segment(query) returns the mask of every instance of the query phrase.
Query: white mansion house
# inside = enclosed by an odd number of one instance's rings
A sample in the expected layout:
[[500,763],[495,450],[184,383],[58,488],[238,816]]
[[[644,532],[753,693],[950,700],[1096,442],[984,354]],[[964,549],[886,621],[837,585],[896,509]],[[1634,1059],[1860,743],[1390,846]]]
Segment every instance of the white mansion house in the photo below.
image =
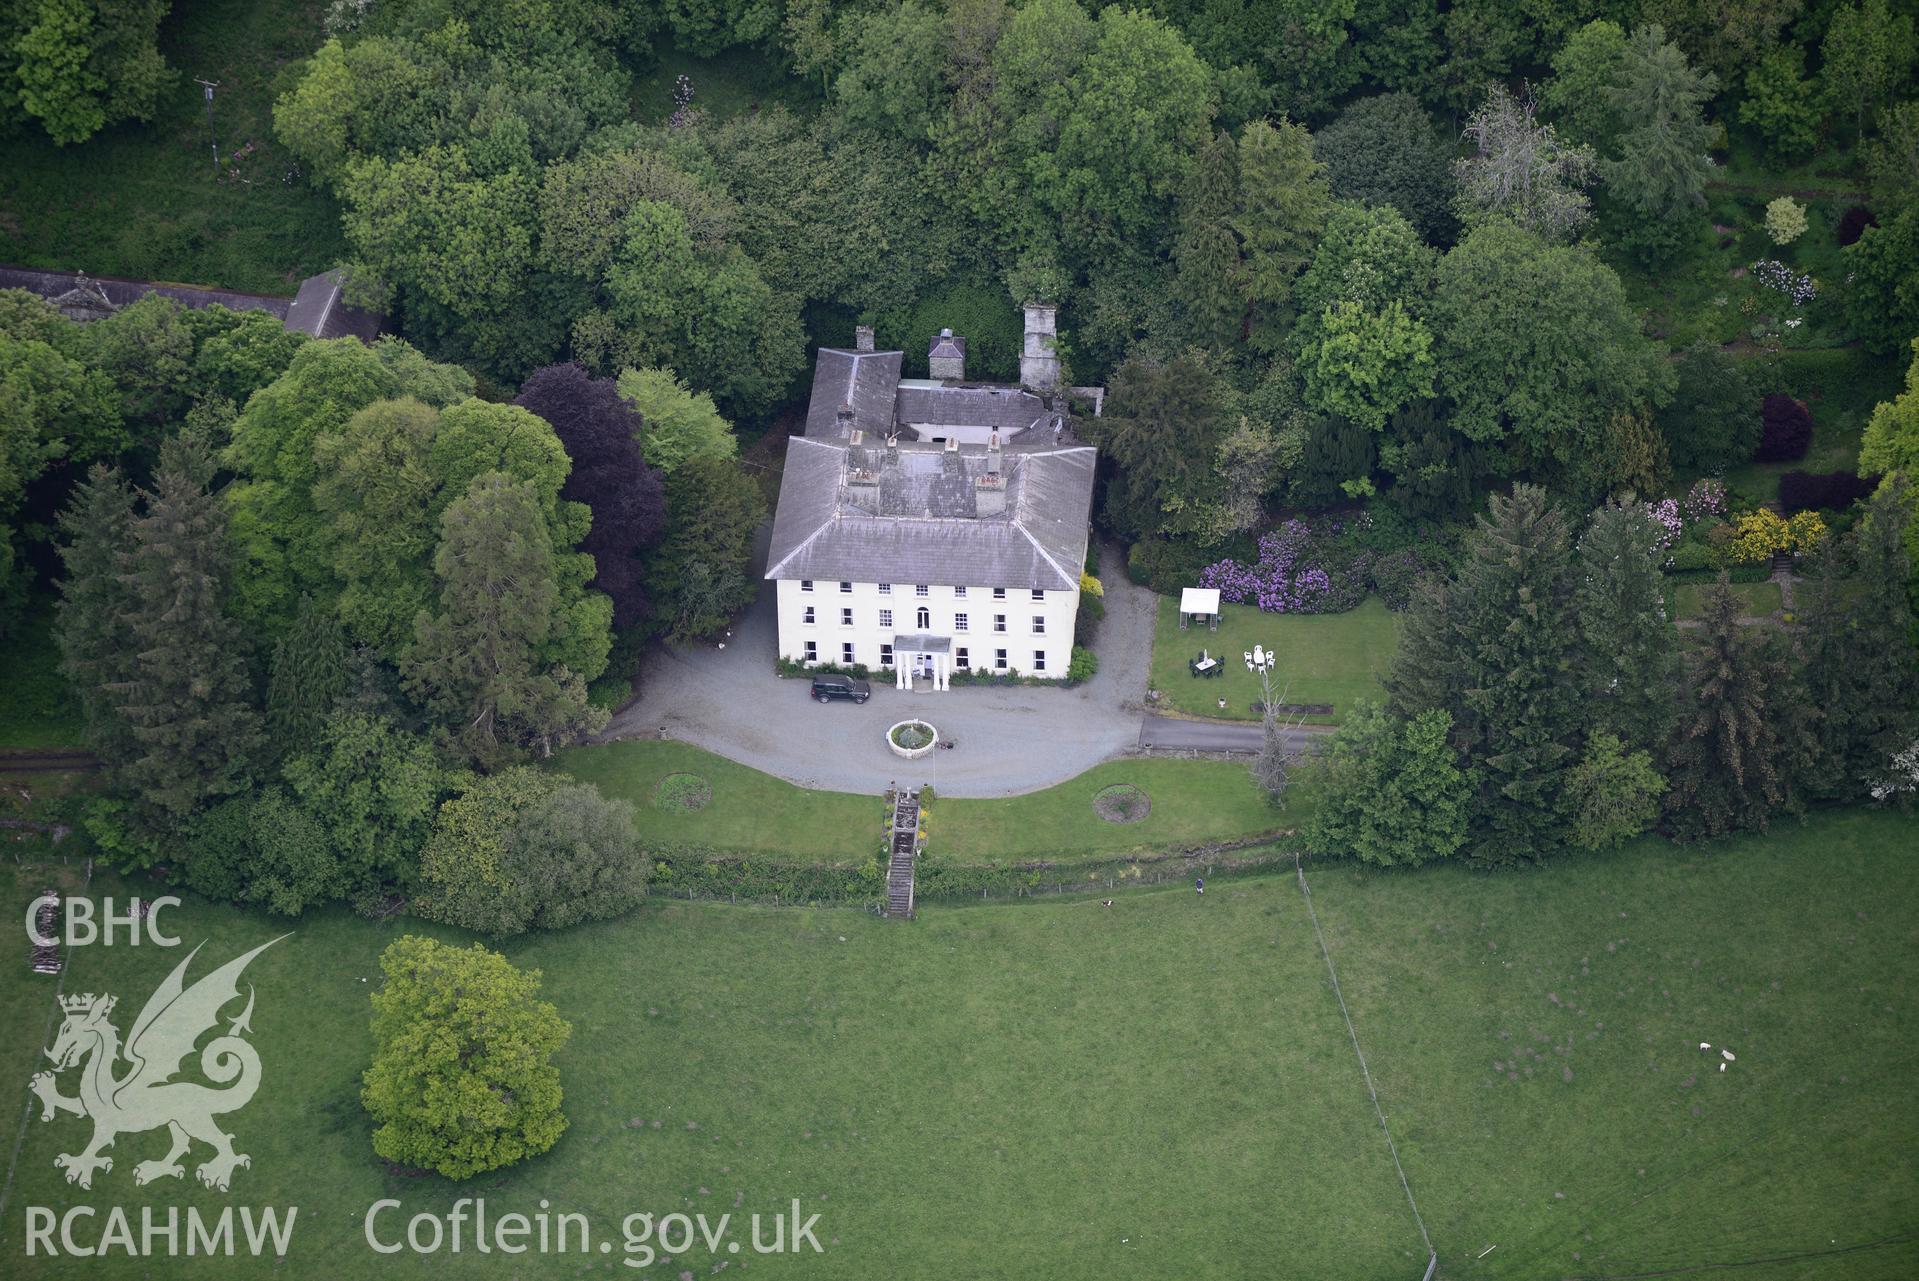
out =
[[[918,679],[944,690],[954,669],[1064,678],[1069,664],[1088,538],[1096,450],[1076,442],[1058,389],[1059,363],[1054,351],[1055,308],[1028,305],[1019,386],[970,382],[965,377],[965,339],[945,330],[931,341],[928,379],[901,379],[902,351],[874,351],[871,329],[861,327],[855,350],[820,349],[805,431],[789,444],[765,576],[776,582],[780,654],[789,660],[891,671],[903,689]],[[1074,389],[1099,405],[1100,389]]]

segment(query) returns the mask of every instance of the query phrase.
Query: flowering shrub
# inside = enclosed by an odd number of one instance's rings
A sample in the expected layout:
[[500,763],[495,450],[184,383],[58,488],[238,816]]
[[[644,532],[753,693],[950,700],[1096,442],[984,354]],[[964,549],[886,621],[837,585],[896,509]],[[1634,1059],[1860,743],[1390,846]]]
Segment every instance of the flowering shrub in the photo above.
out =
[[1893,799],[1903,804],[1919,790],[1919,740],[1893,756],[1885,773],[1871,785],[1870,791],[1874,800],[1882,803]]
[[1713,479],[1701,479],[1692,486],[1682,503],[1686,522],[1689,524],[1724,516],[1727,504],[1727,489],[1723,482]]
[[1667,498],[1660,501],[1645,503],[1645,511],[1657,530],[1655,549],[1661,551],[1669,550],[1678,542],[1684,531],[1684,525],[1679,504],[1675,499]]
[[1761,286],[1781,295],[1795,307],[1804,307],[1814,301],[1818,295],[1816,284],[1810,275],[1798,273],[1780,261],[1767,259],[1754,262],[1750,267],[1751,276]]
[[1732,537],[1726,548],[1727,558],[1734,563],[1745,564],[1760,563],[1782,552],[1803,555],[1815,550],[1824,539],[1827,531],[1823,518],[1815,512],[1800,512],[1787,521],[1769,509],[1759,509],[1739,516],[1732,524]]
[[1374,589],[1388,609],[1398,613],[1410,606],[1413,588],[1419,578],[1431,568],[1418,548],[1408,547],[1381,557],[1373,567]]
[[1328,523],[1319,536],[1308,522],[1295,517],[1259,538],[1257,559],[1251,566],[1229,558],[1207,566],[1200,574],[1200,586],[1219,589],[1225,602],[1251,604],[1267,612],[1312,614],[1344,612],[1358,606],[1371,587],[1371,570],[1377,554],[1367,549],[1354,551],[1333,546],[1317,547],[1317,542],[1331,544],[1343,528],[1337,520]]
[[1814,511],[1803,511],[1793,515],[1786,523],[1788,547],[1794,556],[1808,555],[1817,550],[1827,537],[1828,529],[1821,515]]

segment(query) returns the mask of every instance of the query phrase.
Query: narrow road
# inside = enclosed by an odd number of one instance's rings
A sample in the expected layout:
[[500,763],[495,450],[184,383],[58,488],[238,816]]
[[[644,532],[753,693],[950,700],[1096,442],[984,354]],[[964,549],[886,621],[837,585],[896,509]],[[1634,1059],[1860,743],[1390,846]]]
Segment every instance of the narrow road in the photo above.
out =
[[[1256,754],[1262,746],[1263,732],[1259,723],[1236,724],[1191,720],[1148,713],[1141,718],[1138,745],[1141,750],[1186,751]],[[1290,749],[1296,752],[1315,751],[1327,730],[1318,728],[1288,728],[1281,731]]]

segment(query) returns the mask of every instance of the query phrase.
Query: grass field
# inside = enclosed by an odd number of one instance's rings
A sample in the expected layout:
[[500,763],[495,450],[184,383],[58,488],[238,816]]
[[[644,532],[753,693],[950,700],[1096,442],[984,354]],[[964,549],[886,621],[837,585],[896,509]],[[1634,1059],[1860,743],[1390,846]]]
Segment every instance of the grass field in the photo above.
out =
[[[252,1160],[227,1199],[190,1183],[135,1188],[128,1168],[162,1136],[127,1136],[91,1193],[68,1188],[51,1161],[80,1141],[76,1122],[31,1123],[0,1232],[0,1256],[21,1263],[21,1206],[119,1203],[299,1205],[299,1227],[285,1268],[251,1260],[26,1260],[10,1277],[370,1277],[420,1274],[423,1261],[376,1258],[363,1242],[361,1216],[381,1196],[444,1213],[459,1196],[484,1194],[494,1214],[538,1205],[583,1212],[612,1240],[628,1212],[771,1213],[798,1198],[819,1220],[824,1255],[751,1262],[748,1276],[1105,1278],[1111,1276],[1416,1277],[1425,1260],[1358,1077],[1298,896],[1286,878],[1264,878],[1197,899],[1190,891],[1133,894],[1111,912],[1090,901],[945,911],[906,927],[855,912],[675,905],[506,949],[516,962],[543,970],[546,994],[574,1024],[573,1040],[560,1057],[571,1129],[548,1156],[464,1186],[389,1174],[372,1154],[357,1083],[370,1053],[366,1003],[380,948],[402,930],[333,912],[307,921],[248,972],[259,993],[253,1036],[270,1075],[255,1102],[226,1122]],[[123,992],[122,1030],[177,954],[98,947],[78,953],[66,989]],[[17,962],[5,971],[3,1009],[27,1028],[2,1051],[14,1125],[54,984],[25,979]],[[199,905],[168,917],[188,940],[210,939],[206,961],[223,960],[281,932],[280,922]],[[521,1268],[471,1253],[434,1256],[434,1276],[621,1275],[607,1258],[559,1258]],[[638,1275],[708,1275],[717,1262],[703,1250]],[[3,906],[18,920],[18,890]]]
[[[1286,687],[1286,701],[1296,704],[1332,704],[1333,715],[1307,718],[1318,723],[1339,720],[1357,699],[1383,697],[1379,682],[1397,645],[1397,618],[1375,597],[1346,614],[1288,615],[1263,612],[1251,606],[1225,605],[1217,633],[1200,626],[1179,630],[1176,597],[1160,598],[1151,671],[1151,686],[1162,692],[1162,707],[1199,716],[1248,720],[1258,718],[1253,706],[1261,697],[1260,679],[1244,665],[1241,655],[1259,645],[1280,653],[1274,688]],[[1186,664],[1203,650],[1227,657],[1224,676],[1206,679],[1194,678]],[[1228,705],[1222,711],[1216,701],[1222,697]]]
[[[235,1203],[302,1207],[289,1260],[23,1260],[20,1277],[379,1277],[400,1270],[362,1244],[362,1214],[380,1196],[443,1214],[459,1196],[484,1194],[492,1211],[581,1210],[606,1235],[628,1211],[768,1212],[798,1196],[819,1221],[824,1256],[752,1262],[781,1276],[1417,1278],[1424,1261],[1292,877],[1224,881],[1201,899],[1185,889],[1128,891],[1108,910],[1089,899],[938,909],[905,926],[849,911],[657,904],[623,920],[509,945],[575,1027],[560,1058],[571,1128],[551,1154],[463,1187],[391,1173],[372,1155],[356,1084],[370,1051],[366,998],[382,946],[411,925],[320,913],[253,965],[255,1041],[269,1076],[257,1099],[226,1122],[254,1163],[236,1176]],[[1763,1281],[1906,1278],[1919,1269],[1912,1208],[1919,1195],[1919,1108],[1909,1087],[1919,969],[1909,817],[1851,811],[1699,850],[1643,841],[1618,854],[1493,878],[1447,867],[1386,876],[1335,865],[1311,871],[1317,909],[1412,1186],[1449,1278],[1617,1277],[1809,1255],[1733,1273]],[[51,1161],[80,1142],[80,1121],[29,1122],[0,1232],[0,1255],[21,1262],[21,1206],[226,1204],[191,1183],[134,1188],[127,1166],[156,1152],[157,1135],[123,1137],[115,1169],[85,1194],[65,1185]],[[77,950],[64,988],[119,993],[121,1029],[179,953],[99,947]],[[0,1078],[20,1084],[32,1069],[55,987],[13,965],[0,972],[0,1011],[20,1033],[0,1044]],[[192,901],[167,920],[211,965],[281,932],[283,922]],[[616,1274],[616,1254],[521,1270],[469,1252],[432,1260],[446,1276]],[[41,876],[4,867],[0,908],[16,919]],[[657,1273],[707,1275],[717,1261],[700,1247]],[[95,897],[128,886],[100,877]]]
[[[1168,849],[1241,838],[1298,825],[1298,814],[1273,809],[1252,782],[1245,764],[1228,761],[1133,759],[1105,763],[1065,784],[1009,799],[934,798],[928,821],[929,856],[957,862],[1084,858],[1148,849]],[[813,861],[844,862],[876,855],[883,811],[877,797],[806,790],[689,745],[668,741],[634,740],[569,750],[556,756],[556,766],[633,805],[646,839]],[[1114,825],[1094,817],[1093,794],[1118,782],[1143,788],[1152,799],[1151,812],[1140,822]],[[712,797],[705,808],[694,812],[660,808],[652,802],[662,778],[687,772],[707,781]]]
[[[1695,850],[1643,842],[1616,856],[1572,861],[1538,873],[1488,878],[1450,867],[1416,877],[1366,876],[1345,867],[1315,873],[1316,902],[1413,1186],[1450,1278],[1669,1275],[1719,1264],[1737,1277],[1871,1280],[1919,1276],[1919,1113],[1910,1079],[1919,1044],[1919,893],[1907,867],[1919,826],[1910,816],[1859,810]],[[1895,1236],[1904,1243],[1842,1256],[1736,1268],[1745,1261],[1852,1247]],[[1722,1048],[1737,1055],[1720,1073]]]
[[[31,130],[0,144],[0,260],[26,265],[229,288],[271,294],[292,294],[300,279],[331,266],[344,254],[337,209],[330,198],[303,181],[285,182],[289,160],[272,138],[271,106],[290,67],[319,45],[324,0],[179,0],[161,28],[161,51],[179,76],[151,124],[120,124],[79,145],[61,148]],[[223,157],[252,148],[215,181],[204,104],[196,78],[217,81],[216,131]]]

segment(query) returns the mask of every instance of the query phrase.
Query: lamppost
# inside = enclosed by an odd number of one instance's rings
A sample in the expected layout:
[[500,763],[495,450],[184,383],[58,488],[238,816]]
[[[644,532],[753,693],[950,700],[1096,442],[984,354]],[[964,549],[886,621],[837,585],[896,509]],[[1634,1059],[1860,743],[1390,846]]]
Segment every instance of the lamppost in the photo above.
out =
[[220,83],[196,78],[195,82],[203,86],[207,115],[209,134],[209,141],[215,177],[219,175],[219,164],[217,144],[214,126],[214,92]]

